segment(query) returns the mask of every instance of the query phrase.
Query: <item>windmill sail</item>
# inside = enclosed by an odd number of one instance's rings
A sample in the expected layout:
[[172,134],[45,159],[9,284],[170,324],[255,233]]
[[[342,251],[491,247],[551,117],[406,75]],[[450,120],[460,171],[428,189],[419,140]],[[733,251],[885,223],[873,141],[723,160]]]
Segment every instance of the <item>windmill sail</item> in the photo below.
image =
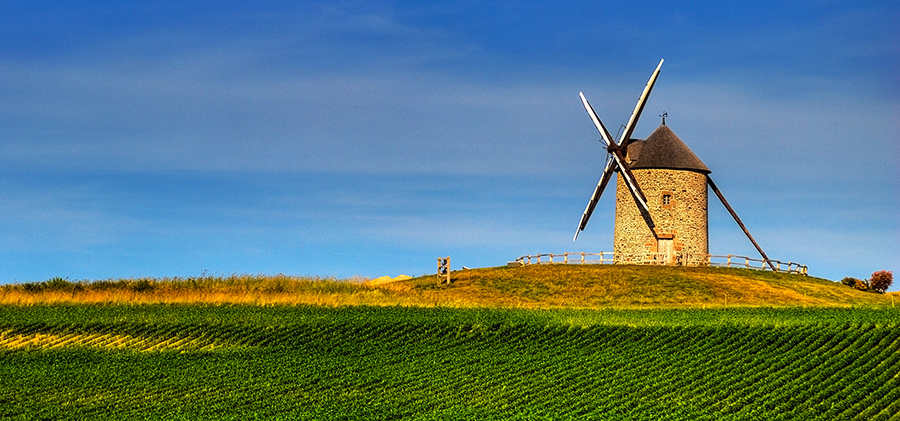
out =
[[612,155],[626,183],[633,194],[642,212],[649,214],[649,207],[644,196],[626,163],[618,144],[613,140],[608,131],[598,117],[590,104],[582,93],[579,94],[585,109],[588,113],[601,135],[604,141],[607,145],[607,149]]
[[595,208],[601,196],[613,173],[616,169],[616,165],[614,160],[610,159],[607,163],[603,173],[599,181],[583,214],[575,234],[573,241],[577,240],[579,233],[585,229],[589,219]]
[[750,233],[731,206],[729,204],[721,192],[707,173],[707,183],[717,196],[736,222],[746,235],[765,261],[774,272],[777,272],[777,269],[759,245],[754,239]]
[[646,85],[636,105],[619,141],[619,145],[624,145],[631,137],[648,99],[657,79],[664,60],[661,59]]

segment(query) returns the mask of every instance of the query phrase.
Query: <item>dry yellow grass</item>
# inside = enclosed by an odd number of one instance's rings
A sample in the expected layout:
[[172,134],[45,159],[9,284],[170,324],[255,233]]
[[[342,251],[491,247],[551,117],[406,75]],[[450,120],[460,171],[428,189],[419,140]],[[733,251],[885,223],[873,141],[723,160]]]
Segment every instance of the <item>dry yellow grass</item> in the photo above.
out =
[[357,278],[342,280],[327,278],[294,277],[283,275],[235,275],[227,277],[215,277],[111,280],[92,282],[69,282],[59,279],[38,283],[0,286],[0,304],[14,305],[62,304],[226,304],[275,305],[321,305],[332,306],[355,305],[423,305],[411,296],[392,296],[381,289],[366,284],[367,278]]
[[603,308],[608,307],[708,307],[731,306],[879,306],[890,305],[890,297],[880,294],[862,292],[828,280],[811,277],[742,269],[650,266],[600,265],[537,265],[514,268],[500,267],[453,272],[453,285],[438,286],[433,276],[389,284],[391,288],[418,291],[426,301],[456,306],[553,307]]
[[131,304],[135,305],[148,304],[209,304],[213,305],[230,304],[269,305],[317,305],[334,306],[357,305],[400,305],[421,306],[430,304],[416,298],[416,295],[402,295],[387,294],[380,288],[359,285],[358,291],[349,292],[278,292],[227,290],[205,291],[151,291],[145,292],[123,291],[80,291],[75,293],[58,291],[26,292],[21,290],[9,289],[0,290],[0,304],[25,306],[43,304]]
[[766,306],[891,306],[896,294],[876,294],[859,291],[831,281],[810,277],[741,269],[608,265],[537,265],[514,268],[501,267],[453,271],[451,284],[439,285],[435,276],[385,278],[373,280],[363,278],[344,280],[285,276],[240,275],[227,277],[140,279],[72,283],[57,279],[38,284],[7,285],[0,287],[0,304],[14,305],[61,304],[194,304],[415,306],[552,308],[557,307],[591,308]]

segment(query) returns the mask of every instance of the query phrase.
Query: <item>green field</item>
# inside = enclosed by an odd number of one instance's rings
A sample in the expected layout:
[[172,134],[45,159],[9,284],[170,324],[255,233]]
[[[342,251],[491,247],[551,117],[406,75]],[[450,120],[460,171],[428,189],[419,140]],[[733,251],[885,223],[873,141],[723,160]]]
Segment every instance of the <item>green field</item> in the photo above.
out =
[[176,305],[113,305],[0,305],[0,418],[11,419],[404,419],[788,420],[900,420],[900,311],[889,308],[825,308],[611,309],[500,309],[342,306]]

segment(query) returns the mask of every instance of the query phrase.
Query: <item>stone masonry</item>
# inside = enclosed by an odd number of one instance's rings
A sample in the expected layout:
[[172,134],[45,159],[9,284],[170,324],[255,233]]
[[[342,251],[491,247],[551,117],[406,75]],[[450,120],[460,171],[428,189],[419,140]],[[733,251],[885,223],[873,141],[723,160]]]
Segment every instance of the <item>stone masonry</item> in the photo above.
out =
[[[650,230],[621,175],[617,176],[616,191],[616,207],[614,241],[614,252],[617,261],[623,262],[644,259],[647,253],[667,252],[674,258],[682,253],[691,254],[708,254],[708,200],[706,174],[697,171],[668,169],[633,169],[633,174],[646,197],[652,219],[656,227],[656,237]],[[692,262],[679,262],[687,265]],[[658,250],[661,247],[669,250]]]

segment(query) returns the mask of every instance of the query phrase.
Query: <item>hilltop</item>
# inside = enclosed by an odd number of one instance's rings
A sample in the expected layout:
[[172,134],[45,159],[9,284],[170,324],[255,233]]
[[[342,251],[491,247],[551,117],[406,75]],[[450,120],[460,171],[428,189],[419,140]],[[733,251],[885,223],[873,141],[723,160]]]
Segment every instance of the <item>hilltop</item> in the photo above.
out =
[[146,304],[163,303],[208,304],[297,305],[306,304],[336,306],[353,305],[434,307],[578,308],[721,307],[743,306],[764,307],[805,306],[892,306],[892,296],[862,292],[825,279],[755,270],[727,268],[612,265],[559,265],[483,268],[452,271],[450,284],[438,284],[435,274],[413,278],[406,277],[346,280],[312,277],[295,277],[284,275],[243,275],[156,279],[150,278],[71,282],[58,278],[43,282],[0,286],[0,304],[24,305],[77,303],[86,304]]
[[418,294],[435,302],[464,306],[603,308],[604,307],[673,307],[742,306],[870,306],[891,305],[891,298],[885,295],[862,292],[826,279],[756,270],[725,268],[622,265],[533,265],[520,267],[501,267],[453,271],[451,284],[438,285],[435,276],[427,276],[380,285],[381,288]]

